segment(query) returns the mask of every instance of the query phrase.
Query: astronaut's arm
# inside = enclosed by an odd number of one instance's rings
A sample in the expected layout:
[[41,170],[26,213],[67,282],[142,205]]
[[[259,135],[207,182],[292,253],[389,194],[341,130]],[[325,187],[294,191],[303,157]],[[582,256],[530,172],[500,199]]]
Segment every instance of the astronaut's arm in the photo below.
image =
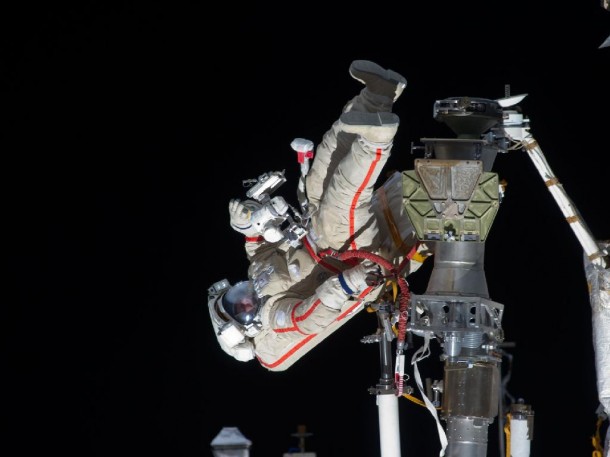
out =
[[287,369],[344,324],[359,311],[363,309],[362,300],[373,288],[366,283],[366,278],[369,274],[364,267],[360,266],[351,271],[346,269],[341,275],[333,276],[320,285],[310,297],[303,299],[288,296],[270,300],[263,320],[264,329],[262,334],[256,337],[256,357],[262,366],[272,371],[283,371]]
[[254,359],[254,347],[250,337],[246,336],[236,327],[217,319],[217,315],[211,314],[213,328],[220,346],[224,352],[230,355],[239,361],[248,361]]
[[261,207],[260,203],[252,200],[247,200],[231,199],[228,206],[230,218],[230,226],[237,232],[244,236],[244,244],[246,255],[249,261],[252,261],[253,257],[263,252],[270,245],[259,232],[252,220],[252,216],[255,211]]
[[314,334],[319,332],[334,321],[342,310],[346,302],[354,297],[358,297],[361,293],[379,280],[379,270],[377,266],[369,262],[368,261],[346,270],[339,274],[329,278],[316,289],[314,294],[307,299],[298,301],[293,299],[279,300],[275,303],[270,312],[269,321],[271,328],[275,333],[297,331],[302,334]]
[[264,254],[269,248],[273,249],[270,242],[269,244],[261,235],[256,237],[245,237],[245,244],[244,246],[247,258],[251,262],[257,257],[266,255]]
[[261,204],[253,200],[230,199],[228,207],[230,219],[230,226],[236,231],[242,234],[247,238],[251,237],[255,238],[261,235],[254,225],[252,219],[253,214],[261,207]]
[[221,334],[215,329],[219,344],[223,351],[239,361],[246,362],[254,359],[255,355],[254,350],[254,346],[250,338],[244,337],[242,336],[241,342],[232,342],[230,343],[223,339]]
[[244,236],[245,250],[248,260],[252,261],[255,256],[265,256],[270,251],[274,251],[285,245],[285,239],[277,223],[273,223],[275,215],[274,210],[269,210],[268,207],[273,207],[274,203],[264,206],[258,202],[253,200],[245,200],[233,199],[229,201],[230,224],[233,229]]

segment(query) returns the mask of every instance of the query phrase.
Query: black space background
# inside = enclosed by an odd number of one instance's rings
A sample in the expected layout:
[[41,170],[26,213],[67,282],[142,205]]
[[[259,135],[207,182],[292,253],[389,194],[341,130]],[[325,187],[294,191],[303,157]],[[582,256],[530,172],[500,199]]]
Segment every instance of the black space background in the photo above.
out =
[[[596,0],[560,2],[518,1],[408,2],[319,7],[306,3],[277,6],[170,2],[81,2],[70,5],[22,3],[0,11],[3,211],[8,269],[1,319],[3,400],[2,453],[8,457],[43,455],[48,451],[67,456],[211,456],[210,443],[223,426],[237,426],[252,442],[251,457],[279,457],[297,442],[291,435],[303,423],[313,435],[306,446],[320,457],[379,456],[379,436],[375,398],[366,391],[378,380],[378,350],[359,341],[377,327],[373,315],[362,313],[285,373],[269,373],[254,362],[238,363],[219,350],[206,310],[206,288],[217,279],[243,279],[247,265],[240,236],[228,227],[227,200],[242,196],[241,181],[271,170],[286,170],[285,195],[292,199],[298,168],[290,143],[296,136],[318,141],[345,104],[362,87],[347,74],[352,59],[368,59],[406,75],[409,84],[395,108],[402,121],[388,168],[411,169],[414,157],[408,149],[421,138],[453,135],[431,118],[434,100],[459,95],[499,99],[509,83],[513,94],[529,93],[521,106],[551,166],[597,239],[610,239],[608,209],[610,48],[598,49],[610,32],[610,15]],[[530,160],[522,151],[498,156],[494,168],[509,186],[487,243],[486,270],[491,299],[505,305],[504,326],[507,341],[516,342],[509,392],[531,404],[536,414],[532,457],[556,455],[568,448],[573,456],[591,455],[597,404],[589,305],[581,248]],[[431,415],[406,399],[399,404],[403,455],[438,456],[439,442]],[[420,364],[423,375],[438,376],[442,369],[437,353]],[[409,281],[414,293],[426,291],[426,268]],[[489,456],[498,456],[496,421],[489,429]]]

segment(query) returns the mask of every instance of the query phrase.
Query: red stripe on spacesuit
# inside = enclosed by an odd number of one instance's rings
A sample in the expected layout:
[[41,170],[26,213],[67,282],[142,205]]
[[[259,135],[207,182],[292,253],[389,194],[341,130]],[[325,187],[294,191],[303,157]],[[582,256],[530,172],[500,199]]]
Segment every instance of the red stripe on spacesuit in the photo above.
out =
[[303,302],[297,303],[293,308],[291,314],[291,320],[294,325],[292,327],[288,327],[279,329],[272,329],[276,333],[285,333],[294,331],[307,335],[301,331],[298,326],[298,322],[306,320],[321,303],[320,299],[317,299],[312,305],[305,313],[300,316],[295,316],[296,310]]
[[294,316],[297,306],[293,307],[292,318],[293,322],[297,323],[295,322],[303,321],[308,318],[315,309],[321,304],[321,300],[317,299],[307,311],[307,312],[297,317]]
[[265,239],[261,236],[251,237],[246,236],[245,239],[246,242],[257,243],[263,242],[264,240]]
[[[303,339],[285,354],[273,363],[267,363],[257,356],[257,359],[260,364],[270,369],[275,368],[279,366],[292,356],[313,338],[319,334],[310,334]],[[359,296],[359,300],[353,305],[338,316],[335,320],[340,321],[353,312],[355,308],[361,304],[362,300],[373,288],[372,286],[365,289]],[[315,305],[317,306],[320,302],[320,300],[316,300]]]
[[336,274],[339,274],[341,271],[338,269],[327,263],[321,258],[319,257],[310,244],[308,239],[305,237],[304,239],[303,237],[304,244],[307,250],[310,255],[314,260],[325,268],[331,271]]
[[272,363],[266,363],[258,357],[260,364],[268,368],[275,368],[283,363],[304,345],[318,334],[309,335],[301,341],[283,356],[276,361]]
[[355,222],[354,211],[359,199],[362,192],[367,185],[378,163],[381,160],[382,148],[377,148],[375,158],[371,164],[363,181],[361,185],[355,195],[353,199],[350,207],[349,218],[349,236],[351,240],[351,249],[357,249],[356,241],[354,237],[355,231]]

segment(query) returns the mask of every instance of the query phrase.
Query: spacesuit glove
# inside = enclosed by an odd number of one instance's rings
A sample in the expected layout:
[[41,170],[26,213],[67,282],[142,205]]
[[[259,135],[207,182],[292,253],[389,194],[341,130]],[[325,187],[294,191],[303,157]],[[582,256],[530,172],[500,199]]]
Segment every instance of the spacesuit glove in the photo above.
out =
[[233,356],[236,360],[244,362],[254,359],[255,355],[253,345],[251,341],[248,340],[244,342],[233,347],[228,349],[228,353]]
[[377,284],[381,278],[381,271],[378,265],[366,259],[364,262],[342,272],[339,276],[339,281],[345,293],[349,295],[356,295],[360,293],[366,288]]
[[247,237],[252,237],[260,235],[256,229],[252,224],[251,219],[252,214],[261,207],[260,203],[250,200],[243,202],[238,199],[231,199],[229,203],[230,224],[233,229]]

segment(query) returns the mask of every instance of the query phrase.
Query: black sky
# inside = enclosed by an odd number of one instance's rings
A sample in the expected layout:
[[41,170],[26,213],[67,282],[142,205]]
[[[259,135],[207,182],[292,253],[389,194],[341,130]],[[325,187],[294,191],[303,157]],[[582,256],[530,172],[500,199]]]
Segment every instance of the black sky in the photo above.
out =
[[[290,197],[299,168],[289,142],[298,136],[317,142],[360,86],[347,72],[352,59],[368,59],[406,75],[409,84],[394,109],[402,121],[388,168],[412,169],[411,141],[453,134],[431,118],[434,100],[455,96],[501,98],[508,83],[513,94],[529,93],[521,106],[552,168],[597,238],[610,239],[608,211],[610,48],[598,49],[610,32],[610,14],[595,1],[555,3],[517,1],[491,7],[491,2],[421,2],[417,5],[366,5],[335,13],[305,4],[291,5],[292,10],[260,5],[220,7],[219,11],[195,2],[123,2],[119,7],[93,1],[64,5],[2,7],[0,102],[3,114],[4,199],[9,293],[2,309],[5,446],[13,448],[9,456],[33,456],[50,450],[72,456],[211,456],[209,443],[224,426],[237,426],[253,443],[251,457],[279,457],[297,442],[291,435],[303,423],[313,435],[306,445],[320,457],[379,456],[377,409],[368,389],[378,381],[378,349],[359,340],[376,329],[374,316],[362,313],[286,372],[272,374],[253,362],[239,364],[220,350],[212,331],[206,306],[207,286],[225,277],[235,281],[245,277],[247,265],[240,236],[228,227],[228,199],[244,195],[240,181],[283,168],[291,180],[281,189]],[[504,328],[507,340],[515,343],[510,393],[529,402],[537,415],[531,456],[554,455],[568,446],[577,455],[590,455],[597,405],[590,314],[581,248],[527,155],[519,150],[496,158],[495,169],[509,186],[487,243],[485,265],[491,299],[505,305]],[[400,405],[403,455],[438,455],[439,442],[431,415],[404,399]],[[436,354],[419,366],[432,377],[443,368]],[[425,269],[409,282],[415,294],[426,291]],[[490,428],[489,457],[497,456],[497,423]]]

